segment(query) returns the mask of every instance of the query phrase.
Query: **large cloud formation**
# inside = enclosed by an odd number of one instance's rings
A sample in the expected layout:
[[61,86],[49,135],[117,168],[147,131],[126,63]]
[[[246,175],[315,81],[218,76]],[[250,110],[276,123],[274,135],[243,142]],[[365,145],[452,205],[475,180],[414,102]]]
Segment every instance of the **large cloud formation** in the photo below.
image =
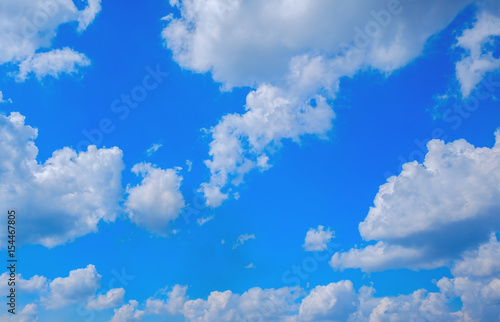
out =
[[[107,290],[107,293],[98,295],[101,277],[95,266],[90,264],[84,268],[72,270],[67,277],[58,277],[49,282],[44,276],[34,276],[29,279],[19,279],[19,285],[22,290],[40,295],[35,302],[27,305],[22,315],[30,316],[25,321],[36,321],[39,308],[51,311],[83,303],[86,310],[102,310],[115,311],[111,321],[141,321],[148,316],[164,319],[183,316],[187,321],[341,321],[487,321],[496,320],[500,314],[500,280],[497,275],[500,270],[500,244],[493,233],[489,240],[476,249],[464,253],[451,267],[452,277],[444,277],[435,282],[438,290],[432,293],[425,289],[419,289],[410,294],[393,296],[377,297],[375,289],[371,286],[362,286],[357,290],[350,280],[342,280],[324,285],[318,285],[307,291],[298,287],[283,287],[276,289],[263,289],[255,286],[239,295],[229,290],[211,292],[206,299],[190,299],[187,294],[188,286],[177,285],[158,290],[155,295],[141,303],[133,299],[121,306],[125,292],[123,288]],[[451,307],[450,303],[458,298],[462,304],[459,308]],[[5,315],[0,317],[0,321],[10,321]],[[7,278],[7,273],[3,273],[1,279]]]
[[[0,203],[5,207],[16,209],[18,214],[19,241],[23,243],[38,243],[48,247],[53,247],[89,233],[97,231],[99,220],[114,221],[120,210],[118,203],[122,196],[121,173],[124,167],[121,150],[116,147],[98,149],[94,146],[89,146],[88,151],[78,153],[67,147],[54,152],[50,158],[43,163],[37,161],[38,150],[34,142],[37,136],[37,130],[24,124],[25,117],[15,111],[8,116],[0,115],[0,153],[2,157],[0,164]],[[2,234],[4,239],[6,229],[2,229]]]
[[376,240],[376,244],[360,249],[352,249],[347,252],[334,254],[330,264],[335,268],[360,268],[366,271],[377,271],[392,268],[433,268],[446,265],[452,260],[457,258],[465,251],[475,249],[490,238],[491,233],[500,231],[500,130],[495,133],[497,143],[491,148],[476,148],[464,140],[459,140],[445,144],[442,140],[432,140],[427,144],[428,152],[422,165],[415,161],[405,164],[401,173],[388,179],[387,183],[382,185],[365,220],[359,224],[360,235],[367,241]]
[[[230,291],[218,292],[211,292],[207,299],[188,299],[186,286],[175,285],[166,295],[166,299],[161,299],[164,290],[160,290],[155,296],[150,298],[142,305],[143,309],[139,311],[139,303],[133,300],[133,306],[128,304],[119,309],[115,309],[115,317],[135,321],[134,317],[150,315],[163,317],[181,315],[189,321],[367,321],[489,321],[496,320],[500,314],[500,280],[497,273],[500,269],[500,262],[491,256],[500,251],[500,244],[493,234],[490,239],[478,249],[466,254],[452,266],[453,278],[444,277],[436,282],[439,291],[430,292],[425,289],[420,289],[406,295],[379,297],[375,296],[376,290],[371,286],[363,286],[356,290],[350,280],[343,280],[325,285],[319,285],[306,292],[300,288],[285,287],[277,289],[252,288],[240,295]],[[452,300],[460,299],[462,306],[458,309],[449,306]],[[477,264],[487,263],[488,268],[475,271]]]
[[[210,72],[214,80],[221,83],[224,91],[236,86],[249,86],[254,89],[248,94],[244,112],[225,115],[209,132],[212,136],[209,153],[210,159],[205,162],[210,171],[210,180],[201,185],[200,190],[204,193],[208,206],[217,207],[231,195],[233,189],[240,184],[247,173],[254,169],[264,171],[271,166],[270,157],[284,139],[299,142],[302,136],[309,135],[326,138],[335,116],[329,100],[335,98],[341,77],[352,77],[361,69],[371,69],[387,74],[406,65],[421,54],[428,39],[448,25],[462,9],[474,2],[469,0],[451,1],[403,1],[391,0],[336,2],[328,1],[258,0],[246,1],[210,0],[169,1],[179,9],[180,16],[167,15],[168,26],[162,32],[166,45],[173,53],[173,58],[182,67],[200,73]],[[467,42],[462,38],[460,45],[466,46]],[[479,3],[486,8],[486,0]]]

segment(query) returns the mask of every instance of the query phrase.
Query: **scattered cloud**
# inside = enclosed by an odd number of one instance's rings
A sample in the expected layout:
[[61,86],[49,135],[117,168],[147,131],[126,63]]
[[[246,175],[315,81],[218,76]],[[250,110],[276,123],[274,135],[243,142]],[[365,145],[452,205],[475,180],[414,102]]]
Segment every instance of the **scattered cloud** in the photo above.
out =
[[191,160],[186,160],[186,164],[188,168],[187,170],[189,173],[192,169],[192,166],[193,164]]
[[148,156],[150,156],[154,154],[157,150],[163,146],[161,143],[155,143],[149,148],[148,148],[146,152]]
[[251,263],[244,267],[244,268],[248,269],[255,268],[257,267],[253,264],[255,263]]
[[255,239],[256,238],[254,234],[243,234],[238,237],[235,243],[234,243],[232,248],[235,249],[240,246],[247,242],[247,241],[251,239]]
[[2,91],[0,91],[0,103],[12,103],[12,101],[9,97],[9,99],[5,99],[3,95]]
[[328,244],[330,240],[334,238],[334,233],[328,227],[327,230],[324,230],[324,226],[320,225],[319,224],[318,228],[310,228],[307,233],[305,238],[305,242],[302,247],[307,251],[322,251],[326,249]]
[[149,231],[161,235],[165,235],[169,224],[177,218],[185,204],[182,194],[179,189],[182,181],[182,176],[179,175],[175,169],[168,169],[164,170],[156,167],[147,162],[134,165],[132,172],[142,177],[141,183],[133,187],[127,187],[127,192],[128,196],[125,204],[126,210],[129,214],[130,220],[139,226],[146,228]]
[[73,74],[77,72],[79,67],[85,67],[91,64],[90,60],[84,55],[66,47],[62,49],[55,49],[48,52],[33,54],[19,64],[19,71],[16,75],[16,80],[21,82],[26,80],[29,77],[30,73],[34,73],[38,80],[39,80],[48,75],[57,78],[62,74]]
[[199,218],[197,220],[197,224],[201,226],[208,222],[209,221],[215,218],[214,217],[213,215],[211,216]]

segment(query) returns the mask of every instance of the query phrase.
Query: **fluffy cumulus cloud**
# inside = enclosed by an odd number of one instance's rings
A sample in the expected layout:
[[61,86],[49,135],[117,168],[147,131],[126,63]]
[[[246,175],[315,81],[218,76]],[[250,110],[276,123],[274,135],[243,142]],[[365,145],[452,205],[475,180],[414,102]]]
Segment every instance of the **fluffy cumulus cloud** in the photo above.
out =
[[110,308],[116,307],[122,304],[125,293],[125,289],[121,288],[110,289],[106,294],[102,294],[89,300],[89,301],[85,307],[85,309],[90,310],[102,310]]
[[114,314],[110,322],[132,322],[141,321],[146,313],[137,309],[138,302],[134,300],[130,300],[129,303],[124,305],[118,309],[114,309]]
[[[173,3],[180,8],[180,17],[172,18],[162,34],[176,61],[183,67],[199,72],[211,72],[215,81],[224,83],[226,87],[253,85],[268,82],[279,82],[289,71],[290,62],[304,53],[323,53],[331,57],[345,52],[346,46],[359,47],[365,51],[363,60],[366,64],[385,71],[391,71],[404,65],[420,54],[428,37],[445,27],[469,1],[392,1],[380,0],[367,2],[358,0],[347,3],[326,1],[312,2],[289,0],[256,1],[200,0],[185,0]],[[423,20],[427,21],[419,28],[412,27]]]
[[327,318],[331,321],[346,321],[351,313],[355,311],[358,304],[356,292],[351,281],[340,281],[340,282],[334,283],[324,286],[316,286],[302,301],[300,307],[299,314],[300,320],[308,321],[315,320],[323,320]]
[[69,276],[64,278],[59,277],[50,282],[49,287],[49,292],[47,296],[41,298],[41,302],[49,309],[54,309],[79,302],[85,302],[92,296],[93,296],[100,287],[101,279],[101,275],[98,274],[94,265],[90,264],[85,268],[70,271]]
[[81,67],[90,65],[90,60],[83,54],[77,52],[69,48],[64,48],[61,50],[57,49],[47,52],[34,54],[19,64],[19,71],[16,75],[16,79],[19,81],[24,81],[30,73],[34,73],[39,80],[45,76],[48,75],[58,78],[61,73],[65,73],[70,74],[78,72],[78,67]]
[[16,311],[16,315],[8,314],[0,316],[0,322],[34,322],[38,321],[38,307],[36,304],[32,303],[24,306],[21,311]]
[[320,225],[316,228],[310,228],[306,234],[305,241],[302,247],[307,251],[322,251],[326,249],[327,245],[334,236],[334,232],[331,231],[329,227],[327,230],[324,230],[324,226]]
[[177,315],[182,314],[189,321],[276,321],[284,320],[288,314],[298,308],[296,301],[302,294],[302,289],[285,287],[278,289],[270,289],[252,288],[242,294],[236,294],[230,291],[219,292],[217,291],[211,292],[207,299],[188,300],[186,295],[187,287],[176,285],[167,294],[167,300],[155,298],[148,299],[146,303],[146,313],[163,316],[168,315]]
[[238,186],[243,180],[244,175],[253,169],[265,170],[270,167],[269,160],[270,154],[279,146],[282,139],[289,139],[299,143],[299,136],[308,134],[325,136],[331,128],[331,121],[335,115],[324,97],[318,96],[308,102],[302,103],[279,88],[262,84],[257,90],[250,93],[247,97],[246,114],[227,114],[216,126],[210,129],[212,140],[209,153],[212,159],[205,162],[211,173],[210,181],[202,184],[201,189],[207,200],[207,206],[218,207],[229,195],[221,190],[228,184]]
[[180,11],[180,16],[169,15],[163,19],[169,21],[162,34],[167,46],[180,66],[201,73],[210,72],[214,80],[222,84],[223,89],[228,90],[236,86],[248,86],[255,88],[248,95],[244,112],[225,115],[209,132],[212,137],[207,165],[211,174],[210,180],[202,184],[200,190],[204,193],[208,206],[216,207],[229,198],[232,189],[240,184],[247,173],[254,169],[264,171],[270,167],[270,157],[284,139],[299,142],[302,136],[311,135],[324,138],[331,129],[335,114],[328,100],[334,98],[342,77],[351,77],[360,69],[371,68],[387,74],[405,65],[420,55],[428,38],[445,27],[472,0],[446,1],[392,1],[380,0],[367,2],[359,0],[344,3],[336,1],[254,0],[229,1],[225,0],[187,0],[170,2]]
[[[2,25],[0,32],[0,42],[2,46],[0,50],[0,64],[11,63],[20,64],[20,81],[25,78],[27,72],[34,71],[39,78],[45,75],[57,75],[63,72],[73,72],[75,67],[88,65],[88,60],[83,54],[63,52],[58,51],[46,53],[43,57],[39,51],[51,47],[53,41],[57,34],[57,30],[60,25],[74,22],[78,23],[77,29],[79,32],[84,31],[93,20],[101,9],[100,0],[88,0],[87,5],[83,10],[78,10],[72,0],[7,0],[0,3],[0,18]],[[55,57],[64,58],[64,62],[55,62]]]
[[461,87],[461,93],[463,97],[469,96],[478,83],[479,83],[486,73],[500,69],[500,58],[494,52],[498,45],[500,34],[500,4],[496,1],[485,1],[480,3],[476,21],[470,29],[466,29],[457,39],[457,46],[463,48],[466,52],[462,60],[456,63],[456,75]]
[[391,268],[432,268],[447,265],[451,260],[456,259],[464,252],[475,249],[482,243],[487,242],[492,232],[500,231],[500,222],[498,218],[500,209],[500,131],[496,131],[496,144],[492,148],[484,147],[475,147],[464,140],[458,140],[447,144],[439,140],[432,140],[427,144],[428,152],[423,163],[411,162],[404,165],[400,175],[391,177],[382,185],[365,220],[359,224],[359,230],[362,237],[368,241],[376,240],[377,244],[358,249],[352,249],[343,253],[335,253],[330,264],[335,268],[360,268],[366,271],[376,271]]
[[167,294],[167,299],[163,300],[156,298],[149,298],[146,303],[147,311],[149,313],[160,315],[167,315],[165,314],[175,315],[182,314],[184,305],[188,299],[186,295],[187,291],[187,286],[175,285]]
[[[28,293],[37,293],[42,292],[46,290],[48,285],[46,277],[36,275],[27,280],[23,278],[20,273],[16,278],[17,289],[23,292]],[[0,277],[0,296],[8,296],[10,288],[8,284],[10,276],[10,272],[4,272]]]
[[[207,299],[191,299],[186,295],[188,287],[176,285],[167,293],[165,299],[158,298],[158,294],[146,300],[143,311],[138,309],[139,303],[133,300],[119,309],[115,309],[115,316],[112,321],[137,321],[149,315],[164,318],[171,316],[182,316],[188,321],[340,321],[489,321],[496,320],[500,314],[500,280],[494,277],[454,276],[450,278],[443,278],[436,282],[439,291],[430,292],[422,288],[406,295],[379,297],[375,296],[376,290],[370,286],[363,286],[356,290],[350,280],[343,280],[325,285],[318,285],[306,293],[303,289],[286,287],[275,289],[252,288],[241,294],[235,294],[229,290],[222,292],[217,291],[211,292]],[[458,309],[450,307],[450,302],[459,298],[463,305]],[[160,295],[166,292],[160,290]]]
[[141,183],[133,187],[127,187],[128,196],[125,205],[131,221],[142,227],[150,231],[161,235],[165,234],[169,224],[177,218],[185,204],[182,194],[179,189],[182,181],[182,176],[179,175],[175,169],[168,169],[164,170],[156,167],[148,163],[141,163],[134,166],[131,171],[143,177]]
[[100,220],[113,221],[120,210],[118,203],[122,195],[121,174],[123,168],[122,153],[117,147],[98,149],[94,146],[89,146],[88,151],[78,153],[70,148],[65,148],[53,152],[52,156],[43,163],[37,161],[38,150],[34,142],[37,136],[37,130],[25,124],[25,117],[15,111],[8,116],[0,115],[0,151],[2,158],[0,165],[0,203],[10,208],[15,208],[25,218],[17,223],[24,233],[18,238],[21,243],[37,243],[49,247],[58,245],[95,231]]

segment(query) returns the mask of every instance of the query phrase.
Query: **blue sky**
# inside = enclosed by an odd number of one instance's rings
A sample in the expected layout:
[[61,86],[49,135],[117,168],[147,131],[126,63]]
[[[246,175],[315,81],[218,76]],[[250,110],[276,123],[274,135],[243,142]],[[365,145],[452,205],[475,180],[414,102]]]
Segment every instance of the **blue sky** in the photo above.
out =
[[[3,1],[0,12],[5,25],[0,32],[0,155],[0,205],[17,211],[18,280],[16,317],[2,310],[0,321],[305,321],[327,321],[492,320],[500,317],[500,252],[498,216],[500,209],[500,113],[498,100],[500,87],[500,8],[497,0],[328,2],[217,0],[123,1],[119,0]],[[7,239],[5,218],[0,239],[5,263]],[[2,296],[6,299],[8,273],[0,275]]]

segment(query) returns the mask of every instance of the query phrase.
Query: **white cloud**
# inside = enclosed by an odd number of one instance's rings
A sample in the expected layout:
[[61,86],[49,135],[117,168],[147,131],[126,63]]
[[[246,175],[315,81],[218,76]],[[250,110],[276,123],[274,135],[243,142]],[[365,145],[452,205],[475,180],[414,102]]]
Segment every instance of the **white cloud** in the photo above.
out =
[[192,166],[193,164],[191,160],[186,160],[186,164],[188,167],[187,171],[190,172],[192,170]]
[[299,143],[299,137],[307,134],[320,136],[326,138],[325,134],[332,128],[331,122],[335,114],[323,97],[317,96],[313,102],[303,103],[298,99],[273,86],[262,85],[256,91],[252,91],[247,97],[246,114],[229,114],[223,117],[219,124],[210,129],[212,140],[209,153],[212,159],[205,162],[211,173],[210,182],[202,184],[201,189],[205,196],[208,206],[217,207],[229,196],[220,190],[228,184],[235,186],[239,185],[243,180],[244,175],[254,168],[264,171],[270,167],[269,156],[280,144],[283,139],[289,139]]
[[326,249],[328,244],[330,240],[334,238],[334,233],[328,227],[327,230],[324,230],[324,226],[320,225],[316,228],[310,228],[307,233],[305,238],[305,242],[303,246],[306,251],[322,251]]
[[208,131],[212,136],[209,154],[211,159],[205,162],[211,173],[210,181],[200,185],[208,206],[216,207],[229,197],[229,190],[239,185],[247,173],[254,169],[265,170],[270,167],[270,156],[279,146],[282,140],[289,139],[298,142],[301,137],[308,134],[325,138],[335,115],[327,99],[333,98],[338,90],[340,77],[351,77],[361,69],[371,68],[387,73],[402,67],[420,55],[428,38],[445,27],[472,0],[448,1],[392,1],[380,0],[367,2],[359,0],[347,2],[316,2],[285,0],[228,1],[224,0],[171,2],[180,9],[181,17],[165,19],[169,22],[162,34],[177,63],[182,67],[201,73],[210,72],[214,80],[221,83],[224,89],[228,90],[235,86],[249,86],[255,89],[248,94],[244,114],[229,114]]
[[500,206],[500,135],[500,130],[495,133],[497,143],[491,148],[476,148],[464,140],[458,140],[447,144],[439,140],[432,140],[427,145],[429,151],[423,164],[412,162],[405,164],[400,174],[389,178],[385,184],[381,185],[366,219],[359,224],[359,230],[364,240],[379,240],[376,244],[360,249],[352,249],[347,252],[333,254],[331,265],[335,268],[360,268],[366,271],[376,271],[391,268],[432,268],[447,265],[451,260],[459,258],[464,251],[475,249],[479,244],[488,241],[492,232],[500,231],[500,222],[498,218]]
[[[6,0],[0,2],[0,21],[2,21],[2,27],[0,31],[0,42],[2,46],[0,50],[0,64],[10,63],[17,64],[24,62],[25,69],[29,71],[35,68],[40,71],[49,71],[56,73],[55,67],[67,69],[68,56],[65,65],[54,66],[54,61],[42,56],[45,60],[37,56],[37,50],[44,48],[50,48],[60,25],[67,23],[78,22],[78,31],[84,31],[101,9],[100,0],[89,0],[86,8],[79,12],[72,0]],[[50,66],[43,66],[41,62],[46,62]],[[36,67],[31,65],[36,62]]]
[[249,269],[254,268],[255,268],[257,267],[253,264],[255,263],[251,263],[247,265],[243,268]]
[[232,248],[235,249],[240,246],[247,242],[247,241],[251,239],[255,239],[256,238],[254,234],[241,234],[234,243]]
[[48,75],[57,78],[63,73],[70,74],[76,73],[78,71],[78,67],[90,66],[90,60],[84,55],[66,47],[62,49],[55,49],[48,52],[38,53],[31,56],[26,59],[19,64],[19,71],[16,75],[16,81],[25,81],[28,77],[30,73],[34,73],[38,80]]
[[317,321],[321,320],[336,321],[346,321],[351,313],[355,311],[358,305],[358,301],[356,292],[351,281],[339,281],[339,282],[329,284],[325,286],[316,286],[302,301],[300,305],[299,316],[299,321]]
[[116,307],[122,304],[125,293],[125,289],[121,288],[110,289],[106,294],[102,294],[90,300],[85,307],[85,309],[90,310],[101,310]]
[[457,38],[457,46],[461,47],[467,51],[462,60],[456,63],[456,76],[461,86],[461,92],[463,97],[468,97],[472,91],[481,80],[485,74],[500,68],[500,58],[493,57],[493,50],[486,47],[493,44],[494,37],[500,37],[500,6],[496,4],[497,8],[480,8],[477,19],[472,28],[465,30],[460,37]]
[[134,300],[130,300],[129,303],[124,305],[118,309],[114,309],[114,315],[110,321],[111,322],[129,322],[142,321],[143,317],[144,317],[145,313],[144,311],[137,310],[138,302]]
[[[47,280],[44,276],[40,276],[36,275],[27,280],[23,278],[21,274],[18,274],[15,279],[16,284],[17,288],[23,292],[30,293],[37,293],[45,291],[47,288]],[[9,294],[10,286],[8,285],[10,274],[10,272],[4,272],[0,277],[0,295],[5,296]]]
[[24,308],[20,311],[15,310],[17,314],[13,315],[11,313],[5,314],[7,315],[0,316],[0,322],[34,322],[38,321],[38,307],[36,304],[32,303],[24,306]]
[[[362,286],[356,292],[351,281],[344,280],[314,287],[308,294],[300,288],[285,287],[277,289],[252,288],[240,295],[229,290],[222,292],[212,291],[207,299],[188,299],[186,286],[175,285],[167,294],[166,301],[155,297],[147,299],[145,314],[162,316],[169,315],[183,315],[187,321],[301,321],[473,321],[496,321],[500,315],[500,279],[498,279],[498,265],[496,258],[493,265],[488,261],[500,248],[500,244],[492,234],[490,241],[482,245],[477,249],[464,255],[462,259],[456,261],[452,270],[453,278],[444,277],[435,283],[440,289],[436,292],[419,289],[407,295],[375,297],[376,290],[371,286]],[[458,311],[449,305],[458,296],[463,304]],[[127,307],[131,317],[137,302],[131,307]],[[484,263],[486,268],[478,267],[480,263]],[[160,290],[157,294],[165,294],[164,290]],[[477,267],[480,271],[473,271]]]
[[461,260],[456,263],[455,264],[452,269],[453,276],[471,276],[480,277],[497,276],[500,272],[500,245],[494,233],[492,234],[488,243],[483,244],[477,249],[464,253]]
[[215,218],[214,217],[213,215],[211,216],[200,218],[198,218],[197,221],[198,225],[202,226],[203,225],[209,221]]
[[88,27],[90,23],[92,23],[96,16],[101,10],[102,9],[101,4],[101,0],[87,0],[88,4],[86,8],[80,12],[79,16],[78,17],[78,23],[79,21],[78,30],[80,32],[84,30]]
[[[117,147],[98,149],[94,146],[89,146],[88,151],[78,153],[67,147],[54,152],[51,157],[42,164],[36,160],[38,150],[34,142],[38,130],[24,124],[25,117],[15,111],[8,116],[0,115],[0,151],[2,158],[0,165],[0,203],[18,209],[25,219],[18,223],[25,233],[18,238],[20,243],[38,243],[48,247],[53,247],[89,233],[97,231],[97,225],[101,219],[108,221],[114,221],[119,210],[118,202],[122,196],[121,173],[123,168],[122,153]],[[3,228],[0,236],[5,235]]]
[[4,97],[2,91],[0,91],[0,103],[12,103],[12,101],[9,97],[9,99],[4,99]]
[[148,148],[146,152],[148,156],[150,156],[154,154],[157,150],[163,146],[161,143],[155,143],[149,148]]
[[48,296],[41,298],[41,302],[49,309],[54,309],[78,302],[84,302],[96,293],[96,291],[100,288],[101,276],[98,274],[94,265],[90,264],[85,268],[70,271],[69,276],[64,278],[59,277],[50,282],[49,288],[50,288]]
[[184,305],[187,300],[186,291],[187,293],[187,286],[175,285],[167,294],[167,300],[163,301],[159,299],[153,298],[149,298],[146,302],[146,311],[148,314],[165,315],[173,315],[182,314]]
[[[368,3],[358,0],[346,2],[312,2],[281,0],[230,1],[224,0],[191,0],[180,3],[181,16],[170,21],[162,34],[168,48],[173,52],[175,60],[183,67],[199,72],[211,72],[215,81],[222,82],[226,87],[254,85],[269,82],[278,82],[287,74],[291,60],[306,53],[325,53],[329,55],[335,55],[343,52],[345,44],[353,43],[357,38],[367,38],[366,44],[359,40],[359,46],[365,46],[365,63],[386,72],[403,66],[420,54],[427,39],[446,26],[469,1],[438,2],[429,0],[416,2],[379,0]],[[422,20],[428,21],[419,28],[412,28]]]
[[286,314],[296,309],[295,300],[301,295],[301,291],[298,289],[286,287],[278,289],[262,289],[257,287],[252,288],[240,295],[232,293],[231,291],[219,292],[215,291],[211,292],[207,300],[198,299],[187,301],[184,305],[184,315],[188,321],[247,321],[251,320],[260,321],[282,321]]
[[142,227],[150,231],[161,235],[165,234],[169,223],[177,218],[185,204],[184,198],[179,190],[183,176],[178,175],[176,169],[164,169],[157,168],[148,163],[135,164],[131,171],[143,178],[141,183],[134,187],[127,187],[128,196],[125,205],[131,221]]

